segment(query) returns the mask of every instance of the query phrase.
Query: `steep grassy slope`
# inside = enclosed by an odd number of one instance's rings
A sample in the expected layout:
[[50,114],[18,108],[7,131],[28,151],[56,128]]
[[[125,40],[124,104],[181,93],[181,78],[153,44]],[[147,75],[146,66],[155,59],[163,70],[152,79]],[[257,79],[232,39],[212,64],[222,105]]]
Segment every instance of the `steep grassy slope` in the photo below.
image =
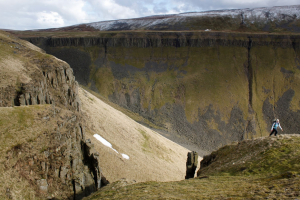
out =
[[[55,143],[59,142],[62,147],[66,150],[64,143],[51,137],[55,128],[58,129],[58,119],[65,119],[74,117],[71,111],[56,108],[50,105],[35,105],[31,106],[11,107],[0,108],[1,115],[0,118],[0,138],[2,142],[0,148],[0,170],[1,178],[0,199],[41,199],[49,197],[55,197],[59,199],[74,198],[74,192],[70,190],[68,184],[63,182],[63,176],[58,179],[53,171],[63,163],[68,165],[63,155],[53,155],[53,147]],[[59,161],[47,162],[47,154],[49,154],[54,158],[60,157]],[[46,180],[46,184],[42,185],[38,184],[40,180]],[[54,116],[54,109],[58,112]],[[58,148],[56,153],[61,153]]]
[[[10,196],[11,198],[18,199],[23,197],[28,199],[36,197],[35,189],[31,184],[24,180],[23,176],[20,176],[17,170],[13,168],[18,160],[19,157],[23,157],[27,152],[21,152],[22,146],[25,143],[32,143],[40,135],[40,131],[42,132],[48,129],[50,129],[53,124],[49,123],[46,124],[46,120],[42,120],[39,124],[35,123],[35,119],[40,113],[44,113],[51,108],[49,105],[38,105],[28,108],[24,107],[6,108],[0,108],[1,112],[0,121],[0,126],[1,130],[0,134],[0,138],[2,142],[0,148],[1,149],[0,156],[1,163],[0,167],[1,181],[1,186],[0,190],[1,194],[1,199],[5,199],[5,198]],[[9,160],[5,158],[7,156],[7,152],[11,150],[12,148],[15,155],[14,159]],[[45,146],[41,143],[40,150]],[[43,130],[40,129],[42,123]],[[15,184],[18,182],[20,184]]]
[[299,163],[300,159],[300,139],[299,135],[282,135],[278,137],[259,138],[254,140],[246,140],[237,144],[229,145],[222,148],[205,157],[201,162],[201,166],[197,178],[176,182],[159,183],[155,182],[149,182],[136,184],[128,183],[122,181],[111,184],[84,199],[261,199],[265,198],[286,199],[297,199],[300,195],[300,172],[300,167]]
[[299,103],[298,98],[300,43],[299,35],[255,34],[246,33],[202,32],[93,32],[94,36],[80,38],[70,35],[64,37],[58,33],[42,32],[50,38],[27,37],[27,40],[39,45],[48,52],[68,62],[74,70],[75,75],[79,82],[100,94],[111,101],[140,115],[160,129],[162,134],[190,149],[211,151],[230,142],[267,135],[272,118],[280,118],[286,131],[293,133],[297,133],[300,127],[296,122],[299,118]]
[[[81,88],[79,93],[82,104],[82,110],[88,123],[86,127],[86,137],[90,139],[94,144],[96,149],[101,156],[101,160],[100,165],[103,173],[110,182],[114,182],[124,178],[138,182],[147,181],[157,181],[161,182],[168,181],[175,181],[184,179],[186,168],[185,164],[188,150],[176,144],[153,131],[136,122],[121,112],[108,105],[87,91]],[[99,135],[112,144],[112,148],[106,146],[95,138],[94,133]],[[129,159],[122,157],[122,153],[128,155]]]

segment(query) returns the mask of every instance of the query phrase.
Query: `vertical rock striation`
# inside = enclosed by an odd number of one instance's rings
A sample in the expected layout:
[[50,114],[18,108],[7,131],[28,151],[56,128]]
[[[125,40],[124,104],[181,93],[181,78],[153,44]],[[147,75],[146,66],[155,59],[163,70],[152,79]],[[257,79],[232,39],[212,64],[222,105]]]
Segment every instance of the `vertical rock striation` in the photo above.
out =
[[[299,78],[300,37],[296,34],[284,34],[209,32],[114,32],[106,33],[100,32],[97,36],[77,37],[62,37],[58,35],[54,37],[29,37],[25,40],[41,45],[48,52],[70,63],[76,77],[84,85],[106,97],[113,102],[140,115],[168,133],[170,139],[200,153],[201,150],[212,151],[231,142],[266,135],[270,121],[276,115],[280,118],[293,112],[292,120],[287,117],[283,117],[283,123],[289,124],[289,131],[294,134],[300,130],[300,126],[289,121],[296,121],[300,118],[299,111],[300,107],[297,101]],[[290,92],[286,93],[288,101],[278,101],[290,88]],[[76,63],[71,61],[78,58]]]
[[73,75],[73,70],[65,63],[61,62],[61,65],[55,66],[42,66],[40,70],[35,73],[31,82],[25,84],[20,82],[16,83],[15,87],[9,86],[4,88],[0,88],[1,92],[0,101],[0,106],[3,107],[19,106],[30,105],[47,104],[51,104],[55,103],[75,110],[79,112],[80,110],[80,100],[78,96],[78,84],[75,80],[75,78]]
[[[0,90],[0,107],[26,106],[48,104],[53,104],[47,107],[49,113],[38,120],[44,120],[54,123],[52,128],[38,134],[37,138],[31,140],[25,143],[17,145],[7,152],[7,161],[17,159],[17,162],[12,166],[23,177],[35,187],[38,196],[45,198],[76,199],[81,199],[95,191],[108,182],[101,173],[99,154],[95,150],[90,141],[85,139],[85,123],[81,111],[81,105],[78,93],[78,84],[73,74],[73,71],[67,63],[52,56],[37,52],[23,46],[23,49],[18,51],[18,56],[21,55],[21,59],[25,60],[24,69],[18,76],[26,78],[21,80],[18,78],[16,83],[10,80],[5,80],[6,85],[3,84]],[[19,154],[24,156],[19,158]],[[40,130],[44,130],[42,126]],[[19,151],[17,155],[15,151]]]

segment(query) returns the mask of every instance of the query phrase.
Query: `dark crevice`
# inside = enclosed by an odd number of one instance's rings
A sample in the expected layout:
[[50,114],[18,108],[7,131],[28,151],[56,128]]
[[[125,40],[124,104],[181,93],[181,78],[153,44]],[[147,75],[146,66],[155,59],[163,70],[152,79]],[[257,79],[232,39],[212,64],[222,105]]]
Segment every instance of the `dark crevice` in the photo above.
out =
[[248,82],[249,98],[249,104],[252,109],[252,102],[253,104],[252,100],[253,94],[252,88],[253,90],[252,86],[253,82],[253,72],[251,60],[251,55],[252,41],[251,37],[247,38],[249,39],[248,44],[248,64],[247,68],[248,76]]
[[[83,130],[82,126],[78,126],[80,127],[80,134],[82,140],[83,138]],[[82,146],[81,144],[81,148],[82,150]]]
[[32,105],[31,96],[30,94],[29,97],[27,104],[29,105]]
[[294,41],[292,41],[292,46],[295,52],[296,52],[296,42]]
[[37,104],[40,104],[40,101],[38,95],[37,98]]
[[76,200],[76,193],[75,180],[72,180],[73,190],[74,193],[73,200]]
[[105,59],[107,55],[107,40],[106,39],[104,43],[104,47]]
[[24,88],[21,86],[19,90],[16,91],[16,95],[14,99],[14,106],[20,106],[21,102],[20,104],[20,97],[23,93]]
[[59,168],[59,172],[58,177],[61,177],[61,165]]
[[90,171],[93,175],[94,180],[95,188],[97,188],[97,175],[94,165],[96,164],[94,159],[92,155],[89,155],[90,147],[84,142],[82,142],[83,150],[84,150],[83,154],[84,158],[83,159],[84,165],[88,166],[88,167]]

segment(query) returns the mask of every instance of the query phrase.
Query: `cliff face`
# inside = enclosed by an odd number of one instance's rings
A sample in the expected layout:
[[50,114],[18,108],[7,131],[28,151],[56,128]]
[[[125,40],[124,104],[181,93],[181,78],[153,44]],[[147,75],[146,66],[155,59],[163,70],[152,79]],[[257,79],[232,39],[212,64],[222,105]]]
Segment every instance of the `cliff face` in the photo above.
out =
[[265,135],[269,132],[271,120],[276,117],[280,119],[285,131],[291,133],[297,133],[300,127],[296,122],[299,117],[298,87],[299,81],[298,77],[300,66],[300,37],[296,35],[286,35],[191,32],[184,33],[168,32],[140,32],[132,33],[113,32],[109,33],[99,33],[99,37],[67,38],[58,37],[40,38],[29,37],[25,39],[43,48],[46,52],[56,56],[70,64],[79,83],[89,87],[112,101],[141,115],[170,134],[165,134],[171,139],[192,149],[203,149],[209,151],[233,141]]
[[[21,184],[26,183],[30,185],[29,190],[33,188],[35,192],[28,197],[75,199],[80,199],[88,195],[107,183],[99,168],[99,155],[94,149],[90,141],[85,139],[85,122],[82,116],[80,100],[78,94],[78,85],[71,69],[68,64],[54,57],[32,49],[29,43],[0,32],[0,49],[1,53],[0,62],[0,73],[1,77],[0,88],[0,107],[2,116],[0,120],[2,146],[0,159],[6,166],[0,166],[1,174],[7,174],[12,178],[18,174],[21,179]],[[17,198],[17,192],[25,196],[26,192],[20,193],[6,178],[1,177],[3,187],[6,191],[6,198]]]

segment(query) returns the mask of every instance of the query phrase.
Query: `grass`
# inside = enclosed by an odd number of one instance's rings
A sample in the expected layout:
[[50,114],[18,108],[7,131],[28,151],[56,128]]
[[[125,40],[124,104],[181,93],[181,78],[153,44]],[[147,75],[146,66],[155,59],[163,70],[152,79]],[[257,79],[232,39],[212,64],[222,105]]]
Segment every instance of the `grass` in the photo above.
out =
[[300,165],[298,164],[300,160],[300,138],[292,136],[280,136],[279,139],[271,137],[271,138],[258,139],[254,140],[247,140],[242,142],[237,145],[228,145],[211,154],[215,156],[215,160],[209,167],[205,168],[198,172],[198,175],[209,175],[213,174],[216,175],[229,174],[233,176],[248,175],[273,176],[277,174],[285,173],[288,171],[296,171],[300,176]]
[[[38,113],[45,113],[49,107],[48,105],[38,105],[36,106],[30,106],[7,108],[0,108],[1,115],[0,116],[0,140],[2,141],[0,145],[0,186],[1,184],[0,193],[0,199],[6,199],[10,198],[17,199],[37,199],[36,194],[33,187],[23,178],[19,174],[13,167],[16,163],[19,158],[25,156],[26,153],[22,150],[24,144],[28,144],[34,141],[38,135],[43,134],[43,129],[40,125],[42,124],[36,121],[38,118]],[[13,150],[14,156],[9,160],[8,151]]]
[[1,108],[0,125],[1,141],[3,141],[0,146],[1,147],[0,149],[5,150],[9,149],[17,143],[22,143],[26,141],[28,139],[36,136],[37,133],[33,134],[31,133],[31,129],[34,124],[34,119],[36,111],[35,112],[35,107],[41,107],[39,106],[34,106],[30,107],[21,107],[5,108]]
[[144,131],[140,129],[138,131],[140,132],[143,137],[144,140],[142,145],[144,153],[145,152],[150,152],[150,144],[149,140],[150,138],[148,134]]
[[[43,172],[37,173],[41,169],[35,169],[32,176],[29,168],[24,169],[23,167],[28,165],[28,160],[34,156],[43,157],[43,152],[48,150],[49,146],[53,144],[54,141],[50,141],[49,134],[46,133],[51,133],[57,125],[57,119],[63,119],[70,118],[72,112],[61,109],[59,113],[56,113],[56,116],[53,115],[53,109],[52,105],[35,105],[31,106],[5,107],[0,108],[0,138],[1,142],[0,147],[0,199],[41,199],[36,189],[36,184],[35,179],[45,178]],[[31,169],[39,167],[34,165]]]
[[[207,167],[202,167],[201,172],[197,178],[175,182],[168,182],[164,183],[156,182],[149,182],[133,184],[129,182],[126,186],[120,187],[120,182],[112,183],[86,198],[90,200],[103,199],[261,199],[265,198],[280,199],[297,199],[300,195],[300,171],[299,166],[300,150],[299,146],[300,136],[285,136],[265,138],[259,138],[255,140],[247,140],[237,144],[228,145],[212,153],[215,157],[214,161]],[[244,166],[247,170],[239,170]]]
[[[212,176],[208,178],[199,179],[197,178],[185,181],[164,183],[146,182],[146,183],[130,185],[122,188],[114,189],[114,183],[89,196],[87,199],[91,200],[102,199],[251,199],[274,198],[278,198],[276,199],[296,197],[299,195],[297,183],[300,179],[298,177],[289,179],[273,180],[269,181],[251,177],[246,177],[216,176]],[[289,184],[292,184],[295,188],[286,192],[285,190]]]

